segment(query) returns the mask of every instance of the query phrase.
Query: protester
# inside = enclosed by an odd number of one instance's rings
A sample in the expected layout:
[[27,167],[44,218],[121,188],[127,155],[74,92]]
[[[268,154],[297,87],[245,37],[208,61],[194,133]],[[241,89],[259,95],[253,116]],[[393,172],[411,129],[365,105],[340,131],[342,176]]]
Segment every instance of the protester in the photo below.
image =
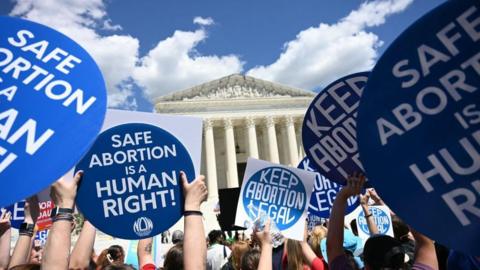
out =
[[175,244],[182,243],[184,238],[184,233],[180,230],[175,230],[172,235],[171,240],[173,244]]
[[209,245],[207,253],[207,270],[217,270],[221,268],[227,261],[232,251],[225,245],[225,241],[223,232],[219,230],[212,230],[208,235],[209,241]]
[[[329,227],[327,237],[327,250],[329,265],[329,269],[355,269],[355,265],[353,265],[348,261],[342,245],[343,239],[343,231],[345,211],[349,197],[360,194],[362,188],[365,182],[365,176],[358,174],[352,174],[347,181],[347,185],[338,192],[331,211]],[[405,263],[405,253],[401,247],[401,243],[390,236],[373,236],[367,240],[364,250],[365,269],[370,270],[383,269],[387,268],[394,269],[403,269],[407,267]],[[412,269],[420,269],[425,270],[438,269],[438,265],[433,242],[426,237],[416,232],[412,232],[417,243],[415,258],[415,262]]]
[[260,259],[261,255],[260,253],[257,249],[253,249],[248,251],[242,256],[241,265],[241,270],[267,270],[271,269],[271,265],[268,260],[271,260],[271,257],[268,256],[268,254],[265,254],[264,263],[263,261],[260,265]]
[[236,241],[238,242],[234,242],[231,246],[231,251],[232,251],[227,263],[223,265],[221,269],[224,270],[239,270],[240,268],[241,258],[245,252],[249,251],[250,249],[249,243],[245,241]]
[[312,250],[313,250],[317,257],[322,258],[323,258],[323,255],[320,248],[320,244],[322,240],[326,238],[327,234],[327,228],[321,225],[316,225],[313,229],[309,238],[308,242]]
[[97,270],[101,270],[105,268],[106,266],[111,265],[120,265],[124,263],[125,255],[125,253],[122,247],[118,245],[112,245],[107,249],[103,250],[97,259]]
[[11,213],[6,210],[2,210],[0,214],[0,270],[6,270],[8,267],[10,259],[10,251],[11,231],[11,223],[10,221],[11,217]]
[[183,266],[185,265],[184,260],[184,251],[184,247],[182,243],[179,243],[170,248],[166,255],[164,263],[163,270],[180,270],[187,269]]
[[152,255],[153,243],[153,239],[151,236],[150,238],[142,239],[138,241],[137,249],[137,253],[139,268],[142,270],[155,270],[156,268],[154,262],[153,256]]

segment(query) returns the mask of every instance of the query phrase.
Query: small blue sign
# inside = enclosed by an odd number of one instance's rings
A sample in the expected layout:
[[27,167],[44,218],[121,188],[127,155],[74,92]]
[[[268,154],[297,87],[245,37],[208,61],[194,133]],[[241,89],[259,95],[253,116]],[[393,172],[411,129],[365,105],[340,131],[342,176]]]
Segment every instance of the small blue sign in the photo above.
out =
[[303,214],[307,204],[307,195],[305,187],[300,177],[290,170],[280,167],[268,167],[260,170],[253,174],[247,181],[241,197],[245,211],[252,220],[255,220],[261,212],[265,212],[277,226],[279,230],[284,230],[294,226]]
[[11,226],[14,228],[19,229],[21,224],[23,223],[25,217],[24,215],[24,211],[25,201],[23,200],[21,201],[16,203],[5,208],[5,209],[11,213]]
[[[329,218],[332,206],[337,194],[340,190],[342,186],[334,182],[329,180],[325,177],[312,168],[310,160],[306,156],[299,164],[297,167],[298,168],[313,172],[317,172],[316,181],[315,179],[314,189],[312,193],[308,210],[309,214],[323,218]],[[352,212],[358,207],[359,203],[358,196],[348,198],[347,204],[346,215]]]
[[359,101],[364,87],[368,79],[370,72],[361,72],[346,76],[337,80],[329,85],[318,94],[311,103],[305,115],[302,130],[302,139],[305,152],[307,156],[312,162],[312,166],[319,172],[331,180],[344,185],[348,176],[355,172],[362,172],[364,171],[359,158],[356,136],[356,118]]
[[41,190],[62,176],[74,166],[88,150],[101,128],[106,110],[106,88],[101,72],[92,58],[86,51],[68,37],[48,27],[22,19],[0,16],[0,91],[0,185],[4,191],[0,197],[0,207],[8,206]]
[[93,225],[103,232],[113,236],[125,239],[140,239],[154,236],[166,230],[176,223],[181,218],[183,211],[183,199],[180,172],[184,171],[188,179],[194,179],[195,175],[193,163],[188,151],[176,137],[161,128],[152,125],[135,123],[116,126],[101,133],[90,150],[77,166],[75,170],[83,170],[84,174],[77,196],[77,204],[80,210]]
[[384,200],[406,223],[440,243],[454,249],[475,255],[480,255],[480,177],[480,2],[476,0],[446,2],[417,21],[398,37],[379,60],[370,77],[361,100],[358,113],[358,139],[360,155],[368,177]]
[[[381,234],[387,234],[387,233],[392,225],[390,219],[389,213],[387,213],[381,209],[373,206],[369,208],[370,214],[371,214],[378,229],[378,233]],[[365,217],[364,211],[359,211],[357,226],[360,230],[362,230],[365,234],[370,235],[370,232],[368,226],[367,221]]]

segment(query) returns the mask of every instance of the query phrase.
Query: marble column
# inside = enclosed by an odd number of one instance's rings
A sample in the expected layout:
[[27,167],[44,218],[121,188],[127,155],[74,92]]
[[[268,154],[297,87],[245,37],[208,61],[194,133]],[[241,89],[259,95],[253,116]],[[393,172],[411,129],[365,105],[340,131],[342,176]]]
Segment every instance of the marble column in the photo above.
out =
[[266,118],[266,122],[268,137],[268,147],[270,159],[271,162],[275,163],[279,163],[279,156],[277,139],[276,134],[275,124],[275,120],[273,117],[269,116],[267,117]]
[[249,116],[246,120],[248,137],[248,153],[249,157],[255,158],[258,159],[259,157],[258,146],[255,122],[254,118],[250,117]]
[[209,118],[204,121],[205,141],[205,147],[207,174],[207,184],[209,195],[209,197],[218,197],[217,173],[216,170],[216,162],[215,151],[214,138],[212,122]]
[[306,156],[303,148],[302,135],[302,125],[300,125],[296,128],[297,134],[297,141],[298,155],[299,159],[303,159]]
[[298,164],[298,152],[297,154],[298,149],[296,135],[295,129],[294,120],[292,116],[287,116],[286,121],[285,120],[287,134],[288,144],[289,159],[290,165],[296,167]]
[[225,119],[225,124],[224,128],[225,130],[225,144],[227,164],[226,172],[227,176],[227,188],[233,188],[238,187],[238,174],[237,169],[236,152],[235,145],[234,132],[232,123],[231,119]]

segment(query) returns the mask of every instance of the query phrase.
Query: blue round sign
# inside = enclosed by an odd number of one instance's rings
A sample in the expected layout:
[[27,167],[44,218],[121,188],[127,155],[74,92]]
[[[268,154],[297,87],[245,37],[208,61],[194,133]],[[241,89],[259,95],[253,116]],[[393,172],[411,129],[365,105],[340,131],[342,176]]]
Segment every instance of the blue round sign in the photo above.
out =
[[107,234],[124,239],[139,239],[151,237],[165,231],[177,222],[182,216],[184,203],[181,183],[180,172],[184,171],[188,179],[193,179],[195,175],[194,166],[188,151],[178,139],[167,131],[153,125],[136,123],[120,125],[109,129],[100,134],[90,150],[77,166],[75,170],[84,170],[84,175],[78,191],[77,204],[80,210],[93,225]]
[[[342,186],[328,179],[319,173],[313,168],[312,168],[310,160],[306,157],[298,164],[297,168],[298,168],[317,173],[313,191],[311,197],[308,209],[309,214],[323,218],[329,218],[332,206],[337,194],[340,190]],[[358,196],[348,198],[347,204],[347,208],[345,214],[349,214],[357,208],[359,204]]]
[[305,115],[302,128],[302,139],[305,152],[307,156],[312,162],[311,166],[331,180],[344,185],[349,174],[356,172],[364,172],[363,168],[360,162],[356,137],[356,118],[359,101],[364,87],[368,79],[370,72],[361,72],[346,76],[337,80],[329,85],[318,94],[310,104]]
[[255,172],[247,181],[241,195],[243,202],[244,210],[252,220],[256,219],[260,213],[265,212],[277,226],[279,230],[284,230],[290,228],[299,220],[307,206],[307,196],[305,187],[300,178],[292,171],[282,167],[267,167]]
[[0,206],[8,206],[41,190],[62,176],[74,166],[88,150],[101,128],[106,110],[106,91],[101,72],[90,55],[76,43],[62,34],[48,27],[22,19],[0,16],[0,123],[0,185],[5,192],[0,197]]
[[[373,207],[369,207],[370,214],[371,214],[378,229],[378,233],[381,234],[387,234],[388,231],[391,225],[389,214],[382,210],[382,209],[372,206]],[[358,217],[357,227],[364,232],[364,234],[370,235],[370,230],[369,230],[367,221],[365,217],[364,211],[360,211]]]
[[414,228],[448,247],[476,255],[480,255],[480,185],[480,62],[480,2],[476,0],[448,1],[418,20],[397,38],[379,60],[371,74],[360,103],[358,115],[358,140],[361,159],[369,179],[391,208]]

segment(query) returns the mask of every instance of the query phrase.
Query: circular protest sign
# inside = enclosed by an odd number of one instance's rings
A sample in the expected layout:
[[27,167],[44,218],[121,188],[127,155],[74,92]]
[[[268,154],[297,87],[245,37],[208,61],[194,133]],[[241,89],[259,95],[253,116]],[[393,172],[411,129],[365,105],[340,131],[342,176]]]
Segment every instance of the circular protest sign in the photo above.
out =
[[[308,210],[309,214],[323,218],[329,218],[332,206],[337,194],[340,190],[342,186],[328,179],[319,173],[310,165],[311,163],[307,156],[299,164],[297,168],[317,173],[313,191],[311,196],[309,205]],[[358,207],[359,203],[358,196],[348,198],[347,205],[345,215],[347,215],[353,211]]]
[[100,71],[91,56],[75,42],[62,34],[48,27],[22,19],[0,16],[0,123],[0,185],[5,191],[0,198],[0,207],[10,205],[38,192],[62,176],[76,164],[92,144],[102,125],[106,109],[106,93],[105,84]]
[[261,212],[265,212],[272,220],[280,230],[285,230],[295,225],[304,213],[307,206],[307,201],[308,195],[305,187],[300,177],[289,169],[282,167],[271,166],[263,168],[254,173],[246,182],[242,191],[241,198],[245,212],[251,220],[255,220]]
[[[393,230],[391,218],[390,213],[379,207],[374,206],[370,206],[369,209],[370,213],[372,216],[374,223],[377,227],[378,231],[378,234],[386,234]],[[361,231],[361,233],[367,235],[367,239],[369,235],[371,235],[365,215],[364,211],[359,211],[357,219],[357,225],[358,231]]]
[[329,179],[344,185],[349,174],[364,171],[359,159],[356,137],[356,118],[359,101],[364,87],[368,79],[370,72],[361,72],[346,76],[337,80],[326,87],[316,96],[309,106],[305,115],[302,128],[302,139],[305,152],[308,158],[312,161],[312,165],[316,170]]
[[358,140],[361,159],[370,180],[392,210],[417,230],[448,247],[476,255],[480,255],[480,185],[480,70],[480,2],[475,0],[448,1],[417,21],[398,37],[379,60],[370,77],[359,106],[358,125]]
[[188,151],[176,137],[161,128],[152,125],[135,123],[120,125],[107,130],[100,134],[90,150],[77,166],[75,170],[84,170],[84,175],[78,191],[77,204],[80,210],[93,225],[107,234],[124,239],[140,239],[154,236],[168,229],[181,218],[183,210],[183,199],[180,172],[184,171],[188,179],[193,179],[195,175],[194,166]]

